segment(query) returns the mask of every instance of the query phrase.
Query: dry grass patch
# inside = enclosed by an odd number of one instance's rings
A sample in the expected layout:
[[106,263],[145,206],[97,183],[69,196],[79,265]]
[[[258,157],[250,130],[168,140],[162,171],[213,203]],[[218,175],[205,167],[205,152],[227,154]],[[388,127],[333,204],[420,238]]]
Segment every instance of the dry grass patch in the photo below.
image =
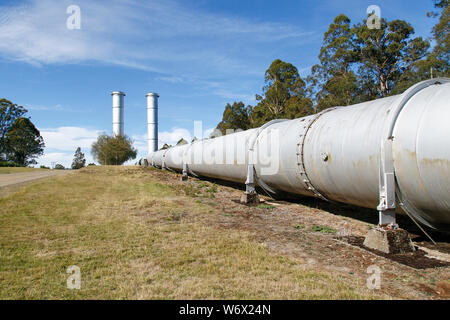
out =
[[[207,299],[211,298],[228,299],[360,299],[373,298],[370,292],[360,288],[354,288],[327,273],[306,270],[301,260],[271,253],[264,244],[258,243],[253,235],[244,231],[219,229],[205,222],[224,213],[220,210],[195,197],[187,196],[183,190],[154,179],[147,169],[132,167],[107,167],[88,167],[71,175],[56,177],[36,182],[14,194],[0,199],[0,299]],[[66,289],[66,268],[75,264],[81,268],[81,290]],[[204,190],[214,190],[209,184],[195,187]],[[214,191],[206,191],[202,194],[214,194]]]

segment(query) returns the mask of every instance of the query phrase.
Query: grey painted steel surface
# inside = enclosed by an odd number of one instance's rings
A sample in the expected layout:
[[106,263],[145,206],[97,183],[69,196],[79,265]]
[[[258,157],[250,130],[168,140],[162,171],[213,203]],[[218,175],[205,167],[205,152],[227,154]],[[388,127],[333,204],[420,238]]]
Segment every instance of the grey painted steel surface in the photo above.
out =
[[120,91],[115,91],[111,93],[111,94],[113,98],[113,135],[115,136],[124,134],[124,99],[125,93],[124,93]]
[[245,183],[246,177],[246,170],[247,156],[244,150],[247,150],[249,141],[257,129],[248,130],[211,139],[202,140],[189,145],[191,146],[187,151],[187,155],[186,159],[188,164],[188,169],[198,175],[202,175],[208,177],[222,179],[241,183]]
[[156,93],[149,93],[146,95],[147,99],[147,107],[148,141],[148,152],[155,152],[158,148],[158,101],[159,95]]
[[[404,211],[424,224],[437,229],[450,230],[450,79],[433,79],[415,85],[402,94],[355,105],[328,109],[321,113],[302,118],[272,123],[261,129],[253,129],[216,138],[198,141],[190,144],[150,153],[147,158],[150,165],[181,171],[185,162],[191,174],[245,183],[247,175],[247,164],[253,159],[257,184],[265,186],[278,193],[286,192],[336,201],[371,208],[383,207],[384,200],[386,210]],[[389,191],[389,183],[394,183],[393,198],[383,198]],[[389,179],[389,161],[394,171],[395,178]],[[268,158],[274,162],[269,165],[265,162]],[[267,146],[275,146],[271,152]]]

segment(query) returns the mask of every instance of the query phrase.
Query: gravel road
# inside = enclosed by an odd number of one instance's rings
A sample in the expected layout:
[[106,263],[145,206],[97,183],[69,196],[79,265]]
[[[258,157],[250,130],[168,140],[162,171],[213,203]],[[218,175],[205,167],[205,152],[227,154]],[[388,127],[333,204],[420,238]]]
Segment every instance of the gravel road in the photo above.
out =
[[0,174],[0,188],[17,184],[34,180],[48,177],[58,175],[67,174],[71,172],[70,170],[47,170],[49,171],[27,172],[16,173],[6,174]]

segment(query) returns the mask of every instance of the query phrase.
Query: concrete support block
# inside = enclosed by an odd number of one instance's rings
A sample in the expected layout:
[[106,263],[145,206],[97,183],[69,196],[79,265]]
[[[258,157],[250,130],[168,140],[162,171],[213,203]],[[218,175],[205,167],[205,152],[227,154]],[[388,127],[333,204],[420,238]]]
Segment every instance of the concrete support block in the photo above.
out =
[[241,197],[240,202],[240,203],[245,204],[259,204],[260,202],[259,196],[256,192],[252,193],[250,193],[244,192]]
[[412,252],[416,250],[413,245],[408,232],[404,230],[399,228],[386,230],[381,228],[376,228],[369,231],[366,236],[364,242],[364,246],[369,248],[378,250],[385,253],[394,254],[398,254]]

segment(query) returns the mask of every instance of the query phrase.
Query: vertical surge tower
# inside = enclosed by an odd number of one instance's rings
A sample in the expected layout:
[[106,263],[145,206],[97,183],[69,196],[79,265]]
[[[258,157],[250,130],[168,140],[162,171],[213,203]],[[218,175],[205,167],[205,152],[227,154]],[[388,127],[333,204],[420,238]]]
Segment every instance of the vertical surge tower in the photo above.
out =
[[124,135],[124,99],[125,93],[124,93],[120,91],[115,91],[110,94],[113,96],[113,135],[116,136],[120,135]]
[[158,150],[158,101],[159,95],[156,93],[149,93],[146,95],[147,99],[147,107],[148,129],[148,153],[154,152]]

